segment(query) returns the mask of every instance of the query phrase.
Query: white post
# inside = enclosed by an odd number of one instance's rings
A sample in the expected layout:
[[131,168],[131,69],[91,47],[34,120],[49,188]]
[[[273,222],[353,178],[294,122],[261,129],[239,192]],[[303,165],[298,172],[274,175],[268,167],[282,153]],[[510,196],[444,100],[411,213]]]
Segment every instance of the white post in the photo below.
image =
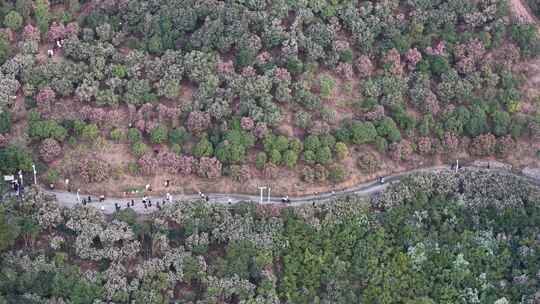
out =
[[270,203],[270,195],[271,189],[269,186],[268,190],[268,194],[267,203]]
[[37,172],[35,164],[32,164],[33,173],[34,177],[34,184],[37,185]]
[[259,187],[260,191],[260,201],[261,205],[263,201],[263,190],[267,188],[265,187]]

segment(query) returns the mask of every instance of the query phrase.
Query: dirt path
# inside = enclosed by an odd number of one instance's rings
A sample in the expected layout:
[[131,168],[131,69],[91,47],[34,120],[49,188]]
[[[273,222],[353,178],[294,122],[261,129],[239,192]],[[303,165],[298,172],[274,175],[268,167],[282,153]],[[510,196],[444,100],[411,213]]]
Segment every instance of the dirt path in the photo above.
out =
[[510,6],[517,19],[525,23],[529,23],[538,24],[538,21],[536,17],[530,10],[530,9],[527,5],[522,2],[524,0],[510,0]]
[[[390,176],[385,178],[386,184],[381,184],[377,181],[360,184],[341,191],[320,193],[301,197],[290,198],[291,204],[289,205],[295,206],[315,202],[323,202],[328,201],[340,196],[349,195],[366,196],[383,190],[390,184],[398,181],[405,176],[416,173],[425,172],[438,172],[444,170],[448,170],[448,165],[445,166],[437,166],[413,170]],[[205,193],[209,198],[210,203],[225,204],[229,203],[234,204],[241,202],[259,202],[261,199],[260,195]],[[104,202],[97,202],[97,197],[93,196],[91,205],[97,208],[107,214],[112,214],[115,210],[115,203],[118,203],[122,209],[126,208],[126,203],[132,200],[129,198],[106,198]],[[77,194],[64,191],[53,191],[42,189],[42,191],[55,196],[58,203],[62,206],[70,208],[81,206],[78,202]],[[135,203],[134,210],[139,213],[150,213],[156,211],[156,206],[155,202],[161,202],[167,198],[161,196],[150,196],[149,199],[153,202],[152,207],[144,208],[140,198],[134,199]],[[172,194],[172,202],[201,200],[200,195],[186,195]],[[264,191],[263,198],[263,204],[273,204],[281,202],[281,197],[268,197],[267,191]],[[80,199],[88,197],[88,195],[80,193]]]

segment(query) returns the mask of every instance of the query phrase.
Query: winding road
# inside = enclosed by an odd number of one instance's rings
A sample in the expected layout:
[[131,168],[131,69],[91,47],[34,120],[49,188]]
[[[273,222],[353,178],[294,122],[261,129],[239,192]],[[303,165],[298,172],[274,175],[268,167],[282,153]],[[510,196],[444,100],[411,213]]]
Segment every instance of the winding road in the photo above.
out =
[[[350,188],[334,192],[328,192],[299,197],[289,198],[290,202],[288,205],[296,206],[309,203],[328,201],[340,196],[349,195],[366,196],[380,191],[386,188],[389,184],[397,182],[403,177],[411,174],[425,172],[436,172],[444,170],[449,170],[449,166],[445,165],[413,170],[385,177],[385,183],[381,184],[377,181],[360,184]],[[241,202],[260,202],[260,194],[249,195],[243,194],[204,193],[209,197],[209,203],[226,204],[230,203],[235,204]],[[126,208],[127,203],[133,198],[106,198],[104,202],[98,202],[98,197],[92,196],[92,203],[89,204],[101,210],[106,214],[111,214],[115,212],[115,203],[118,203],[122,209]],[[62,206],[70,208],[80,206],[76,193],[61,191],[53,191],[41,188],[44,193],[55,196],[58,203]],[[157,210],[155,202],[161,202],[165,200],[165,196],[147,196],[152,203],[152,207],[145,208],[142,202],[142,198],[134,198],[135,204],[132,208],[138,213],[145,214],[150,213]],[[184,201],[191,201],[202,200],[199,194],[188,195],[176,195],[172,194],[172,203],[178,203]],[[263,196],[263,204],[270,204],[281,203],[282,197],[272,197]],[[88,194],[80,193],[81,200],[88,197]]]

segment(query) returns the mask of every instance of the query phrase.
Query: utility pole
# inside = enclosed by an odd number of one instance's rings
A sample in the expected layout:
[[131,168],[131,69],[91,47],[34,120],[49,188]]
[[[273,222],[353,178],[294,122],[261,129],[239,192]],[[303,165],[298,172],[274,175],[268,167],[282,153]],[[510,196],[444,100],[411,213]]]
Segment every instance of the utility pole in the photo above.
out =
[[32,164],[33,173],[34,177],[34,184],[37,185],[37,172],[35,164]]
[[268,191],[268,196],[267,203],[270,203],[270,195],[271,189],[269,186]]
[[259,187],[260,191],[260,202],[262,205],[263,201],[263,190],[267,188],[265,187]]

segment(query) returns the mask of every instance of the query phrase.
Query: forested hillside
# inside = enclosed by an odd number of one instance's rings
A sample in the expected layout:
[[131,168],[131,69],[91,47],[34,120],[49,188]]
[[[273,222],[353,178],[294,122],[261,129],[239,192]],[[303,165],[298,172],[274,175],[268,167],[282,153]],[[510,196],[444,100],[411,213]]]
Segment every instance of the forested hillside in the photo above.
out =
[[540,198],[538,188],[513,175],[488,171],[465,170],[458,174],[448,171],[411,177],[370,200],[345,197],[334,202],[312,206],[286,208],[276,205],[210,205],[204,202],[180,203],[148,216],[138,217],[127,208],[107,218],[91,206],[63,209],[38,193],[23,202],[11,202],[0,206],[0,303],[316,303],[405,303],[410,304],[449,303],[522,303],[535,304],[540,301]]
[[328,189],[332,183],[345,186],[382,174],[462,158],[499,157],[520,165],[536,163],[540,128],[537,112],[537,97],[524,94],[529,61],[539,53],[536,25],[517,22],[510,12],[507,0],[387,0],[383,1],[329,0],[220,1],[208,0],[65,0],[3,0],[0,12],[1,31],[0,40],[0,173],[31,172],[31,161],[36,162],[41,181],[51,185],[70,178],[72,187],[117,194],[142,187],[151,180],[156,188],[169,178],[175,191],[193,192],[205,186],[214,191],[256,191],[257,185],[272,183],[276,193],[306,193]]

